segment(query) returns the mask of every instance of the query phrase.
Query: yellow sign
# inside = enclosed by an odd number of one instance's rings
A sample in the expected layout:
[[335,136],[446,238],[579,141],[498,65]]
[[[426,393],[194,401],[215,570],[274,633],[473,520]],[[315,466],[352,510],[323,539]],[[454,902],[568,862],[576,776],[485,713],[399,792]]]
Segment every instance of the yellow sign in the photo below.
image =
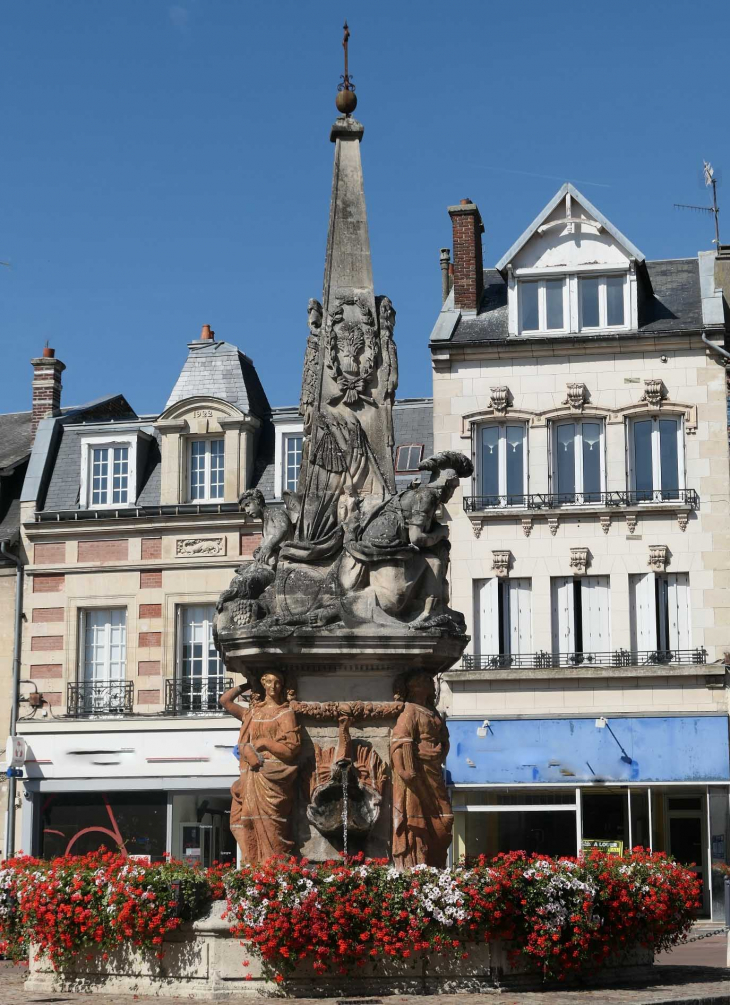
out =
[[596,849],[610,855],[622,856],[624,846],[623,841],[600,839],[593,839],[583,838],[581,842],[581,849],[586,852]]

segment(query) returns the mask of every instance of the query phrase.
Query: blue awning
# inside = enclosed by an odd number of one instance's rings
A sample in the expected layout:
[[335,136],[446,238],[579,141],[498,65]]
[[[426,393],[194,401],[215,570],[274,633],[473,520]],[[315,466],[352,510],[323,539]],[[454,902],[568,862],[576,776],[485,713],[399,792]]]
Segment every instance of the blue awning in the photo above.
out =
[[609,718],[605,727],[596,727],[596,718],[521,720],[492,720],[483,737],[476,734],[484,719],[448,720],[451,748],[446,765],[448,781],[453,784],[605,782],[711,782],[730,781],[730,749],[727,716]]

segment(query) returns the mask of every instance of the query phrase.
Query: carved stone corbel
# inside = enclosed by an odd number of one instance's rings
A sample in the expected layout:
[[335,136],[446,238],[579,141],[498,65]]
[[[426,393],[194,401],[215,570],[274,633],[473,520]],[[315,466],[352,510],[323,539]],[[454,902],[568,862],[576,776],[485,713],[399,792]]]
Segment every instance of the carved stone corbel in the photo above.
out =
[[577,413],[581,413],[587,401],[587,389],[585,384],[581,382],[571,382],[566,385],[567,397],[562,403],[570,406],[571,411]]
[[510,550],[492,550],[493,559],[492,564],[492,569],[498,578],[505,578],[509,576],[510,567],[512,556]]
[[490,398],[490,407],[498,414],[505,415],[508,408],[511,402],[511,396],[508,386],[496,386],[490,388],[491,395]]
[[626,522],[627,528],[630,534],[634,534],[636,530],[638,518],[638,515],[636,514],[627,513],[625,518]]
[[612,518],[610,514],[602,514],[599,519],[602,531],[606,536],[609,532],[611,526]]
[[667,545],[649,545],[649,556],[648,565],[653,572],[665,572],[669,561],[669,554]]
[[586,574],[587,569],[589,562],[589,552],[587,548],[581,547],[575,547],[570,549],[570,568],[574,576],[581,576]]
[[645,401],[651,408],[660,408],[667,395],[667,391],[663,381],[659,378],[650,378],[644,380],[644,384],[645,390],[639,401]]
[[558,529],[559,523],[559,516],[548,516],[548,524],[550,532],[553,537],[556,535]]
[[677,513],[677,521],[681,532],[685,532],[687,527],[688,523],[689,514],[685,512]]
[[522,529],[525,537],[529,537],[532,531],[533,525],[533,521],[532,517],[523,517],[521,521]]

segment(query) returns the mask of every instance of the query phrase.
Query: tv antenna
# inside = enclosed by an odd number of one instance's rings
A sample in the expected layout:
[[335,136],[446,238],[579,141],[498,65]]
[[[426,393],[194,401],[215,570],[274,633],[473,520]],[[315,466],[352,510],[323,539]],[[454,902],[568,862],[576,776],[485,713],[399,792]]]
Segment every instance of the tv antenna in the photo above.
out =
[[715,237],[714,242],[719,250],[720,245],[719,230],[719,208],[717,202],[717,193],[716,191],[717,181],[713,167],[709,162],[703,160],[703,175],[706,188],[712,186],[712,207],[701,206],[685,204],[674,204],[674,208],[691,210],[697,212],[713,214],[715,225]]

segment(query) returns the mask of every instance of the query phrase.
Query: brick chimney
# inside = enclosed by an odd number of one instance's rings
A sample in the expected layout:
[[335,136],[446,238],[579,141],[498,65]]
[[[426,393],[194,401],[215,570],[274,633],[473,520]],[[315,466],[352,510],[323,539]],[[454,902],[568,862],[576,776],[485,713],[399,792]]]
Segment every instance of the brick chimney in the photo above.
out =
[[467,311],[477,311],[480,303],[483,291],[483,265],[481,237],[484,228],[478,208],[470,199],[462,199],[459,205],[449,207],[448,211],[452,221],[453,237],[453,277],[454,303],[456,308]]
[[44,347],[42,356],[31,360],[34,370],[32,388],[32,407],[31,442],[34,441],[38,426],[41,420],[48,415],[58,415],[60,411],[62,385],[61,380],[61,374],[65,368],[65,364],[59,360],[55,359],[55,352],[54,348]]

